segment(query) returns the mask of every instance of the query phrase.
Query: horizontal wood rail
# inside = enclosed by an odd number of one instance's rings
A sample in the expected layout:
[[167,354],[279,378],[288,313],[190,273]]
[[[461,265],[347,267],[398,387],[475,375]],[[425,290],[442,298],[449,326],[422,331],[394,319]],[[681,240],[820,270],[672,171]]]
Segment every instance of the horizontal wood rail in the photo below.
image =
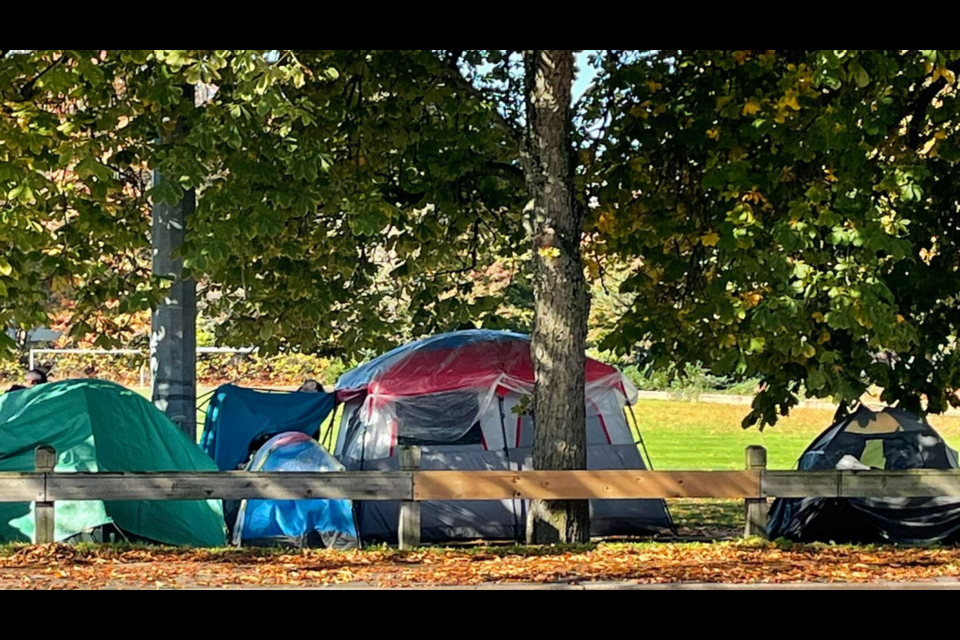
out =
[[555,500],[715,499],[730,500],[777,498],[930,498],[960,495],[960,471],[846,472],[661,472],[615,471],[587,472],[463,472],[425,471],[417,472],[363,472],[334,474],[166,473],[144,474],[0,474],[0,503],[76,501],[151,501],[272,499],[276,500],[341,499],[363,501],[452,501]]
[[406,523],[406,539],[413,546],[419,538],[409,529],[419,527],[418,503],[455,501],[695,499],[746,500],[749,535],[760,535],[765,531],[767,499],[774,498],[929,498],[960,496],[960,471],[932,471],[806,472],[765,470],[765,453],[761,448],[748,449],[748,471],[722,472],[576,471],[566,472],[510,471],[419,471],[410,469],[420,461],[418,456],[406,457],[405,472],[295,473],[245,473],[62,474],[50,472],[56,454],[48,449],[37,450],[38,473],[0,473],[0,503],[36,502],[43,526],[38,528],[38,541],[51,537],[53,504],[60,501],[157,501],[262,499],[275,500],[335,499],[402,502],[401,522]]

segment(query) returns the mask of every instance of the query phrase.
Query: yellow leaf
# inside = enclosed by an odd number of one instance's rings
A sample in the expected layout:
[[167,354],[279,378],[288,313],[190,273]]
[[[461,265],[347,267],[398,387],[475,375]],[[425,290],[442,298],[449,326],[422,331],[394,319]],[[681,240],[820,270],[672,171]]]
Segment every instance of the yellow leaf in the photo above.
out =
[[718,140],[721,136],[721,131],[719,127],[715,127],[707,132],[708,137],[714,140]]
[[539,255],[545,260],[556,260],[561,256],[561,252],[558,248],[554,247],[541,247],[539,250]]
[[711,232],[703,237],[701,241],[703,246],[710,247],[715,247],[719,245],[720,239],[719,234],[715,232]]
[[647,89],[652,93],[656,93],[663,89],[663,84],[653,81],[647,81],[646,84]]
[[833,183],[839,182],[835,175],[832,169],[825,169],[825,178],[828,182]]
[[955,73],[951,70],[944,67],[935,69],[933,77],[934,84],[942,78],[951,86],[955,84],[957,79]]
[[819,344],[822,345],[829,343],[832,339],[832,336],[828,330],[824,330],[821,335],[819,340]]
[[752,100],[747,102],[743,109],[743,116],[753,116],[758,114],[762,110],[762,106],[758,101]]
[[593,281],[600,281],[602,274],[601,265],[596,261],[589,261],[587,265],[588,270],[590,277]]
[[781,108],[789,108],[795,111],[801,110],[801,106],[799,102],[799,97],[797,93],[793,91],[788,91],[786,95],[780,101]]
[[902,315],[897,315],[896,319],[898,324],[902,324],[906,323],[906,318]]
[[603,233],[608,234],[612,233],[616,228],[616,218],[608,212],[604,212],[600,217],[597,224],[598,229]]
[[822,324],[826,322],[826,319],[824,314],[820,312],[815,312],[812,317],[815,321]]
[[760,305],[763,300],[763,295],[759,292],[752,292],[744,296],[744,300],[749,308],[754,308]]

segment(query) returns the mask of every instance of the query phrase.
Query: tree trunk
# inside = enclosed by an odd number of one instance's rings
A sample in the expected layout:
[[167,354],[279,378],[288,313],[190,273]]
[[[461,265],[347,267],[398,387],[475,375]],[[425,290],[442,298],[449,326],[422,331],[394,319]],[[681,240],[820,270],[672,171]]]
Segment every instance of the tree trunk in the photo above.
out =
[[[572,89],[575,78],[575,50],[524,50],[527,91],[527,142],[525,168],[531,199],[529,221],[534,243],[536,314],[532,348],[537,380],[534,402],[536,429],[534,463],[536,470],[584,470],[587,464],[585,393],[585,355],[589,301],[581,252],[583,213],[575,204],[572,135]],[[589,502],[537,502],[532,505],[528,525],[528,541],[533,544],[584,543],[590,540]]]

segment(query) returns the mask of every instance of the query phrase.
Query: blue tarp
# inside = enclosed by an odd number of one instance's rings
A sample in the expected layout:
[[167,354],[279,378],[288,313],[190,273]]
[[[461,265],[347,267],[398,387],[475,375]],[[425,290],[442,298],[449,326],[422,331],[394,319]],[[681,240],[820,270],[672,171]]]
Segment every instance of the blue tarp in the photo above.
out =
[[271,393],[228,385],[216,390],[208,409],[202,443],[202,448],[217,464],[222,471],[232,471],[245,467],[250,458],[251,446],[260,439],[285,433],[296,432],[316,438],[323,424],[335,409],[335,395],[323,393]]
[[[267,500],[252,500],[241,503],[233,540],[237,545],[282,546],[301,548],[321,548],[349,549],[358,547],[358,538],[351,501],[338,500],[280,501]],[[343,467],[317,442],[299,432],[281,435],[271,440],[257,453],[249,470],[253,472],[288,472],[330,473],[343,471]]]

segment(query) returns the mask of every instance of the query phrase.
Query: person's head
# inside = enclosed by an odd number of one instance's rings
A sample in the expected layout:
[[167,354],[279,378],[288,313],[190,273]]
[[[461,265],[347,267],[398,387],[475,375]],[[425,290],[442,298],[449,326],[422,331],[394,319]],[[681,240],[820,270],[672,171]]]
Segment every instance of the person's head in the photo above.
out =
[[49,383],[47,373],[39,369],[35,369],[28,372],[25,377],[25,385],[28,387],[32,387]]
[[14,385],[7,390],[7,393],[12,393],[25,390],[27,388],[21,385]]
[[317,394],[323,392],[323,387],[319,382],[312,380],[308,380],[299,388],[298,392],[303,393],[312,393]]

